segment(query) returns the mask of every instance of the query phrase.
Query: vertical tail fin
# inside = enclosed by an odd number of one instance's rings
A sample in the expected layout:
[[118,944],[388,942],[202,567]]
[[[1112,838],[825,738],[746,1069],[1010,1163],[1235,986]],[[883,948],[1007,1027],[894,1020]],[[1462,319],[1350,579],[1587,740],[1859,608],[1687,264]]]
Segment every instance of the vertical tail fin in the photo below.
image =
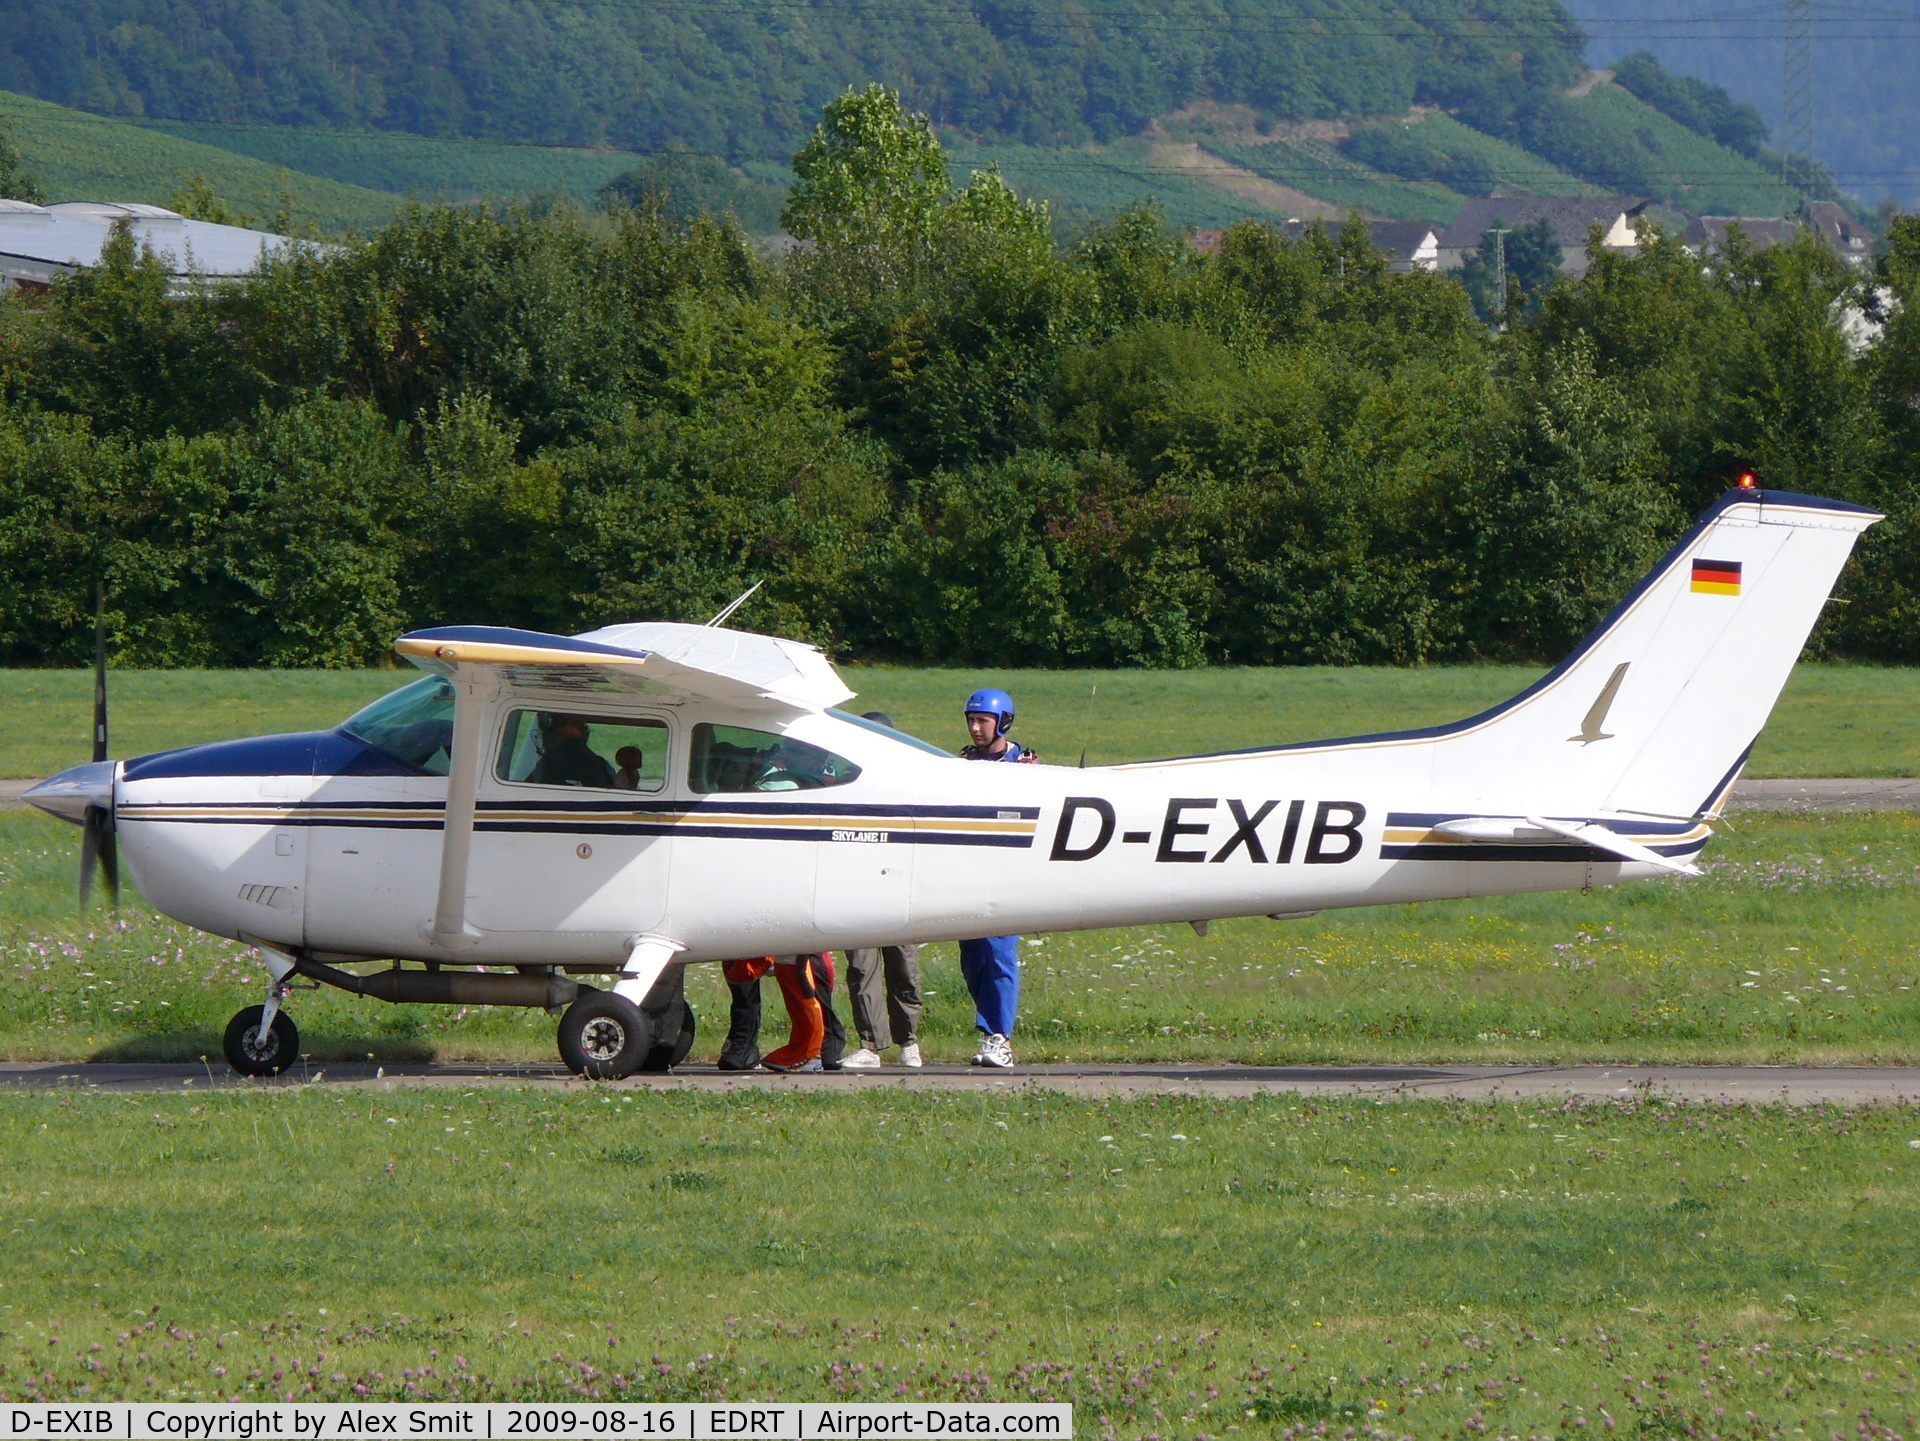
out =
[[1435,778],[1449,792],[1501,809],[1695,816],[1716,812],[1749,754],[1857,539],[1880,515],[1849,503],[1779,492],[1736,490],[1725,495],[1566,661],[1515,700],[1449,730],[1434,754]]

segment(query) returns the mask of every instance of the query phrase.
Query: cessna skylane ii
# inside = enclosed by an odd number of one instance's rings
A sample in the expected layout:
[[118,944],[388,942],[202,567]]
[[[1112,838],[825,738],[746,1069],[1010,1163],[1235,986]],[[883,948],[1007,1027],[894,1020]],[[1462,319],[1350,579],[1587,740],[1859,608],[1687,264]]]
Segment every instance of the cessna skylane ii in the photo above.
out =
[[296,978],[390,1001],[529,1006],[559,1013],[560,1054],[576,1072],[613,1079],[692,1044],[690,1013],[658,1001],[669,967],[739,957],[988,935],[1315,913],[1320,909],[1575,888],[1689,872],[1859,534],[1881,517],[1846,502],[1747,488],[1728,492],[1563,663],[1517,697],[1469,720],[1427,729],[1092,768],[968,764],[924,742],[837,708],[853,696],[821,652],[793,641],[710,626],[643,621],[567,637],[475,625],[404,635],[395,648],[425,674],[328,731],[223,742],[74,768],[28,792],[29,801],[87,828],[83,866],[122,854],[145,900],[186,924],[257,947],[267,970],[265,998],[229,1025],[227,1057],[242,1073],[278,1074],[297,1058],[300,1042],[283,1005]]

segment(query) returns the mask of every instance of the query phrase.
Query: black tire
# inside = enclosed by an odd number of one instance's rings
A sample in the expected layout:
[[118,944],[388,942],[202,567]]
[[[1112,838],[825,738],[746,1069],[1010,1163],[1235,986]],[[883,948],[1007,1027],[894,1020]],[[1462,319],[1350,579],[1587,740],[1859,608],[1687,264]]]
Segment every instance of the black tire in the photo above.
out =
[[299,1053],[299,1034],[296,1026],[284,1010],[277,1012],[265,1038],[258,1036],[265,1006],[257,1005],[240,1010],[230,1021],[223,1036],[223,1051],[231,1067],[239,1074],[256,1077],[276,1076],[284,1072],[297,1060]]
[[697,1022],[692,1006],[682,1001],[679,1008],[682,1015],[680,1028],[672,1044],[656,1043],[651,1047],[642,1065],[638,1068],[642,1073],[668,1074],[674,1066],[684,1062],[692,1050],[696,1037]]
[[695,1044],[697,1028],[697,1019],[694,1011],[690,1004],[683,1004],[683,1020],[680,1032],[672,1049],[671,1062],[675,1065],[683,1063],[690,1054]]
[[567,1008],[558,1026],[558,1046],[563,1063],[574,1073],[590,1079],[617,1080],[632,1074],[644,1062],[652,1042],[652,1027],[637,1006],[610,991],[591,990],[581,995]]

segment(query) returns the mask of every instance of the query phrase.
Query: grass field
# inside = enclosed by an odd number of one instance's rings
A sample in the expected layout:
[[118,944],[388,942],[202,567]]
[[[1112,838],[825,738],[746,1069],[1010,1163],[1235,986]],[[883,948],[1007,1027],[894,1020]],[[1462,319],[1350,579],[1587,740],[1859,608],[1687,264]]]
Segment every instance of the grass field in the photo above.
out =
[[390,219],[404,204],[397,197],[286,168],[203,143],[14,93],[0,91],[0,116],[12,120],[14,139],[30,172],[36,175],[54,200],[129,201],[164,205],[192,177],[203,174],[218,197],[240,210],[264,217],[279,209],[284,191],[296,222],[308,222],[329,233],[351,228],[370,229]]
[[1665,1104],[1654,1099],[1514,1105],[1162,1098],[1094,1103],[1038,1094],[661,1095],[608,1086],[561,1092],[312,1088],[130,1097],[83,1092],[1,1096],[0,1396],[315,1399],[594,1398],[1045,1399],[1074,1401],[1081,1437],[1382,1436],[1888,1437],[1912,1433],[1917,1294],[1909,1240],[1920,1221],[1920,1119],[1910,1107],[1848,1111]]
[[[381,1083],[213,1092],[191,1082],[170,1095],[0,1094],[0,1398],[1066,1399],[1085,1438],[1364,1437],[1883,1437],[1913,1434],[1920,1289],[1910,1257],[1920,1191],[1920,1110],[1674,1105],[1640,1093],[1601,1103],[1068,1097],[1035,1093],[651,1093],[637,1087],[410,1089]],[[1726,823],[1700,880],[1314,917],[1032,938],[1018,1045],[1023,1059],[1920,1060],[1920,816],[1754,817]],[[72,913],[75,828],[15,811],[0,815],[0,1057],[216,1057],[219,1028],[262,984],[251,956],[143,911]],[[1101,759],[1440,718],[1512,691],[1525,672],[1427,670],[1101,675],[1090,750]],[[406,674],[117,675],[119,750],[332,721]],[[520,1011],[387,1007],[326,991],[295,998],[307,1050],[319,1057],[552,1057],[552,1021]],[[957,695],[993,679],[1016,687],[1026,732],[1055,759],[1077,753],[1092,676],[854,669],[863,702],[946,740]],[[1776,755],[1815,755],[1824,729],[1898,771],[1906,672],[1804,666],[1773,733]],[[56,740],[85,725],[84,673],[1,675],[16,757],[73,758]],[[951,947],[930,947],[926,1048],[938,1060],[970,1051],[970,1020]],[[694,968],[690,989],[711,1057],[725,1008],[713,967]]]
[[[964,743],[955,707],[977,685],[1005,685],[1022,708],[1017,733],[1051,762],[1074,764],[1084,746],[1092,765],[1428,725],[1461,718],[1517,693],[1540,673],[1524,667],[1315,667],[1186,671],[968,671],[848,665],[842,671],[860,694],[855,709],[885,709],[905,728],[947,746]],[[329,726],[415,674],[410,671],[124,671],[112,675],[114,755],[131,756],[212,739]],[[1750,776],[1907,776],[1920,774],[1920,670],[1844,665],[1802,665],[1796,669],[1746,772]],[[0,704],[10,721],[0,738],[0,777],[44,776],[86,758],[91,677],[81,670],[0,670]]]

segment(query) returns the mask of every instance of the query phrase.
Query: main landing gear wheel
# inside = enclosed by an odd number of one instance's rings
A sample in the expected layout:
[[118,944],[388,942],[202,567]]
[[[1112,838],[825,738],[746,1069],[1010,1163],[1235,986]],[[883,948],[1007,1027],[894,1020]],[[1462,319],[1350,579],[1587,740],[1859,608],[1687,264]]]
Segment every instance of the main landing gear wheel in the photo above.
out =
[[558,1025],[558,1045],[562,1060],[570,1070],[589,1079],[612,1080],[627,1077],[641,1066],[652,1044],[652,1027],[637,1006],[612,992],[596,990],[583,993],[567,1008]]
[[679,1031],[672,1044],[656,1044],[651,1047],[640,1070],[646,1073],[664,1074],[687,1059],[695,1043],[697,1022],[693,1007],[683,1001],[681,1005],[682,1019]]
[[242,1010],[230,1020],[223,1037],[223,1048],[226,1059],[235,1071],[246,1076],[263,1077],[279,1075],[293,1064],[299,1053],[299,1036],[296,1025],[284,1011],[278,1012],[263,1036],[260,1029],[265,1007],[257,1004]]

